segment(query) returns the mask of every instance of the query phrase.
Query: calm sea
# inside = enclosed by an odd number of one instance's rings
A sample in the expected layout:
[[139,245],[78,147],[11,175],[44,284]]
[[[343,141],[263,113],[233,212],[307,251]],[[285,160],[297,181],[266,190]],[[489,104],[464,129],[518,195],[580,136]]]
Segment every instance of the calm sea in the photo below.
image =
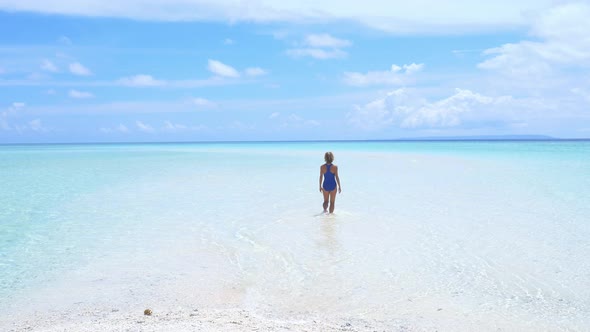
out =
[[[275,317],[312,313],[382,320],[401,320],[420,326],[492,330],[590,330],[590,141],[455,141],[451,142],[341,142],[51,145],[0,145],[0,327],[41,308],[73,310],[81,305],[98,308],[200,306],[241,307]],[[334,215],[322,215],[318,178],[325,151],[333,151],[342,184]]]

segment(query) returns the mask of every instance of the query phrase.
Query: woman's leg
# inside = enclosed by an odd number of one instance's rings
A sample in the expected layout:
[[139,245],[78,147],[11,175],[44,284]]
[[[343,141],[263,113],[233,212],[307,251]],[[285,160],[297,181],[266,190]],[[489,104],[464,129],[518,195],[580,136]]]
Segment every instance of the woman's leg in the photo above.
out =
[[333,213],[335,206],[335,200],[337,191],[335,188],[333,191],[329,192],[330,204],[329,212],[332,213]]
[[323,205],[324,212],[327,212],[329,199],[330,192],[325,191],[327,190],[322,190],[323,198],[324,198]]

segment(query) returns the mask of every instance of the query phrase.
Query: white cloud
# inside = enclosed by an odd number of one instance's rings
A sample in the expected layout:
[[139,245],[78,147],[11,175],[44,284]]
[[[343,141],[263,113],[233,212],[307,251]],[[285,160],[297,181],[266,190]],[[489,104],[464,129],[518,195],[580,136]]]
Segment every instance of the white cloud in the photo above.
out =
[[268,118],[278,122],[278,128],[294,128],[298,129],[313,128],[319,126],[321,122],[314,120],[306,119],[300,115],[295,113],[292,113],[287,116],[283,116],[278,112],[273,112]]
[[252,131],[256,129],[256,125],[254,124],[250,124],[244,123],[240,121],[233,121],[226,127],[229,129],[243,131]]
[[227,38],[222,42],[226,45],[231,45],[235,44],[235,41],[229,38]]
[[26,106],[25,103],[21,102],[13,102],[9,107],[0,113],[0,128],[3,130],[11,130],[13,129],[11,125],[9,123],[9,117],[10,117]]
[[125,77],[118,80],[118,83],[121,85],[131,87],[149,87],[162,86],[166,84],[166,81],[158,80],[150,75],[141,74],[133,76],[129,77]]
[[531,35],[537,39],[533,41],[527,40],[516,43],[509,43],[498,47],[485,50],[484,54],[492,57],[477,65],[482,69],[497,71],[509,76],[526,79],[551,74],[565,67],[590,66],[590,40],[588,36],[590,29],[590,4],[578,2],[555,7],[548,11],[536,16],[531,29]]
[[417,64],[413,63],[409,65],[403,65],[403,69],[404,69],[406,74],[412,74],[414,73],[422,70],[424,66],[424,64]]
[[431,103],[426,103],[409,113],[405,110],[405,116],[401,122],[400,126],[412,128],[421,127],[451,127],[461,125],[462,116],[466,113],[472,112],[479,107],[492,104],[499,105],[510,99],[510,97],[505,97],[493,98],[481,95],[468,90],[456,89],[456,93],[450,97]]
[[114,0],[87,0],[82,2],[70,0],[56,0],[49,2],[26,0],[1,0],[0,9],[7,11],[19,11],[88,16],[120,17],[145,20],[176,21],[260,22],[291,22],[298,23],[339,21],[344,20],[356,22],[378,29],[394,33],[442,33],[471,32],[478,30],[494,31],[500,28],[513,28],[527,23],[525,14],[544,9],[555,2],[551,0],[500,0],[487,2],[458,0],[423,2],[425,1],[398,1],[366,0],[361,2],[285,0],[281,1],[267,0],[237,2],[233,0],[201,0],[197,1],[179,0],[131,0],[124,1]]
[[[281,112],[281,114],[297,113],[302,115],[314,109],[318,110],[330,110],[339,114],[340,110],[350,108],[350,104],[359,104],[375,96],[375,92],[361,91],[350,91],[342,94],[323,96],[307,96],[279,98],[257,98],[249,97],[239,98],[235,96],[220,100],[210,100],[198,95],[191,98],[171,98],[144,100],[137,100],[104,102],[64,103],[58,107],[48,104],[27,106],[29,114],[60,114],[83,115],[93,114],[98,115],[125,115],[137,114],[136,119],[141,120],[141,114],[168,113],[187,113],[204,112],[210,109],[224,112],[215,112],[210,116],[221,117],[235,112],[237,117],[243,116],[244,112],[252,112],[252,114],[261,114],[262,118],[266,118],[270,114],[274,112]],[[276,94],[268,94],[267,97],[271,97]]]
[[240,76],[239,72],[234,68],[219,61],[209,59],[208,62],[208,70],[214,74],[220,76],[224,77],[237,78]]
[[127,126],[123,125],[124,124],[119,124],[119,125],[113,128],[107,127],[103,127],[99,128],[100,131],[107,134],[113,133],[117,133],[115,132],[126,134],[130,132],[130,131]]
[[185,125],[181,124],[173,123],[169,121],[165,121],[164,124],[163,130],[171,132],[175,132],[184,131],[188,129],[189,128]]
[[136,125],[139,130],[146,133],[153,133],[156,131],[151,126],[140,121],[136,121]]
[[47,59],[43,59],[45,60],[42,60],[41,66],[40,66],[42,70],[52,72],[59,72],[59,69],[54,63]]
[[342,48],[351,46],[353,44],[348,40],[336,38],[328,34],[311,34],[306,36],[305,40],[305,44],[313,48]]
[[40,132],[45,131],[45,128],[44,128],[40,119],[35,119],[29,122],[29,126],[33,131]]
[[[221,79],[221,76],[214,76],[202,79],[187,79],[171,80],[157,79],[150,75],[145,74],[141,74],[125,77],[115,80],[110,81],[100,80],[86,80],[82,81],[62,80],[49,80],[50,76],[38,73],[33,73],[25,79],[6,79],[0,80],[0,86],[33,86],[70,87],[73,85],[80,87],[115,87],[119,86],[134,87],[161,87],[187,89],[193,88],[217,86],[224,86],[238,84],[254,83],[251,81],[247,81],[231,79]],[[261,68],[254,67],[246,69],[249,74],[262,74],[261,70],[267,72]]]
[[45,90],[44,93],[48,95],[55,95],[57,92],[53,89],[47,89],[49,90]]
[[91,93],[89,92],[80,91],[76,90],[70,90],[68,94],[70,98],[81,99],[92,98],[95,96]]
[[520,102],[514,100],[511,96],[489,97],[464,89],[456,89],[454,94],[446,98],[431,102],[410,90],[402,88],[390,92],[385,96],[361,106],[355,105],[354,110],[347,115],[349,123],[358,128],[369,130],[377,130],[394,125],[403,128],[433,128],[456,127],[461,125],[465,122],[474,123],[503,122],[512,122],[510,116],[504,113],[508,107],[521,108]]
[[253,76],[251,77],[266,75],[267,73],[267,71],[261,68],[257,67],[250,67],[252,68],[248,68],[245,70],[245,74],[248,76]]
[[4,130],[2,131],[7,131],[11,130],[11,128],[4,116],[2,113],[0,119],[0,129]]
[[353,111],[347,115],[349,123],[358,128],[369,130],[379,129],[390,126],[394,120],[393,112],[387,108],[385,97],[368,103],[362,106],[355,105]]
[[348,54],[340,48],[348,47],[352,45],[351,41],[336,38],[328,34],[310,34],[305,37],[302,43],[305,47],[292,48],[287,50],[286,54],[295,58],[306,57],[310,57],[321,60],[345,58]]
[[76,63],[72,63],[69,65],[69,69],[72,74],[82,76],[87,76],[92,75],[92,72],[87,68],[85,66],[78,62],[74,62]]
[[412,63],[412,64],[400,66],[392,65],[390,70],[386,71],[370,71],[365,74],[354,72],[345,72],[343,80],[346,84],[354,86],[385,85],[400,85],[407,84],[409,76],[423,69],[424,65]]
[[121,124],[118,124],[120,125],[116,127],[117,131],[124,133],[128,133],[129,131],[129,130],[125,125]]
[[304,57],[308,56],[313,58],[322,60],[331,59],[337,59],[344,58],[348,55],[346,52],[339,49],[327,50],[316,48],[298,48],[294,49],[290,49],[286,51],[286,54],[292,57],[297,58]]
[[283,127],[307,128],[320,126],[319,125],[321,124],[317,121],[315,120],[308,120],[297,114],[290,114],[285,120],[282,124]]
[[202,98],[198,97],[200,98],[195,98],[191,100],[191,103],[195,105],[200,109],[207,108],[213,108],[217,107],[217,104],[216,103],[204,98]]
[[43,126],[41,119],[34,119],[27,122],[18,124],[19,123],[10,122],[11,118],[15,119],[13,116],[21,110],[26,107],[26,104],[22,102],[13,102],[9,107],[0,113],[0,130],[6,131],[10,131],[14,130],[19,133],[22,133],[27,131],[42,132],[46,132],[50,130]]

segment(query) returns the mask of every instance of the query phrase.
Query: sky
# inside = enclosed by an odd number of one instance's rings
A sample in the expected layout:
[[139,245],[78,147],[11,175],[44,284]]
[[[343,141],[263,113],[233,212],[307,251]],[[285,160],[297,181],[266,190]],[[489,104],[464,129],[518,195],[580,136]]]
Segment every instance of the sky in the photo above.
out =
[[0,0],[0,143],[151,142],[206,141],[356,140],[497,135],[545,135],[560,138],[590,138],[590,1],[507,0],[487,1],[449,0],[380,1],[236,0]]

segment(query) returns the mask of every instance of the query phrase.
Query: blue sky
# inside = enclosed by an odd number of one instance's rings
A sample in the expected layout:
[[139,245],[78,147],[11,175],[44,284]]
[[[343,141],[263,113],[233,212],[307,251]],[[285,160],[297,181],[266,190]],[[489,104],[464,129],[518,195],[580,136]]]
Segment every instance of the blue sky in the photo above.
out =
[[0,143],[75,142],[388,139],[433,136],[492,135],[546,135],[565,138],[590,137],[590,6],[587,2],[545,1],[501,1],[488,2],[457,0],[443,2],[422,0],[412,2],[367,0],[360,4],[334,1],[232,1],[186,0],[72,1],[0,0],[0,131]]

